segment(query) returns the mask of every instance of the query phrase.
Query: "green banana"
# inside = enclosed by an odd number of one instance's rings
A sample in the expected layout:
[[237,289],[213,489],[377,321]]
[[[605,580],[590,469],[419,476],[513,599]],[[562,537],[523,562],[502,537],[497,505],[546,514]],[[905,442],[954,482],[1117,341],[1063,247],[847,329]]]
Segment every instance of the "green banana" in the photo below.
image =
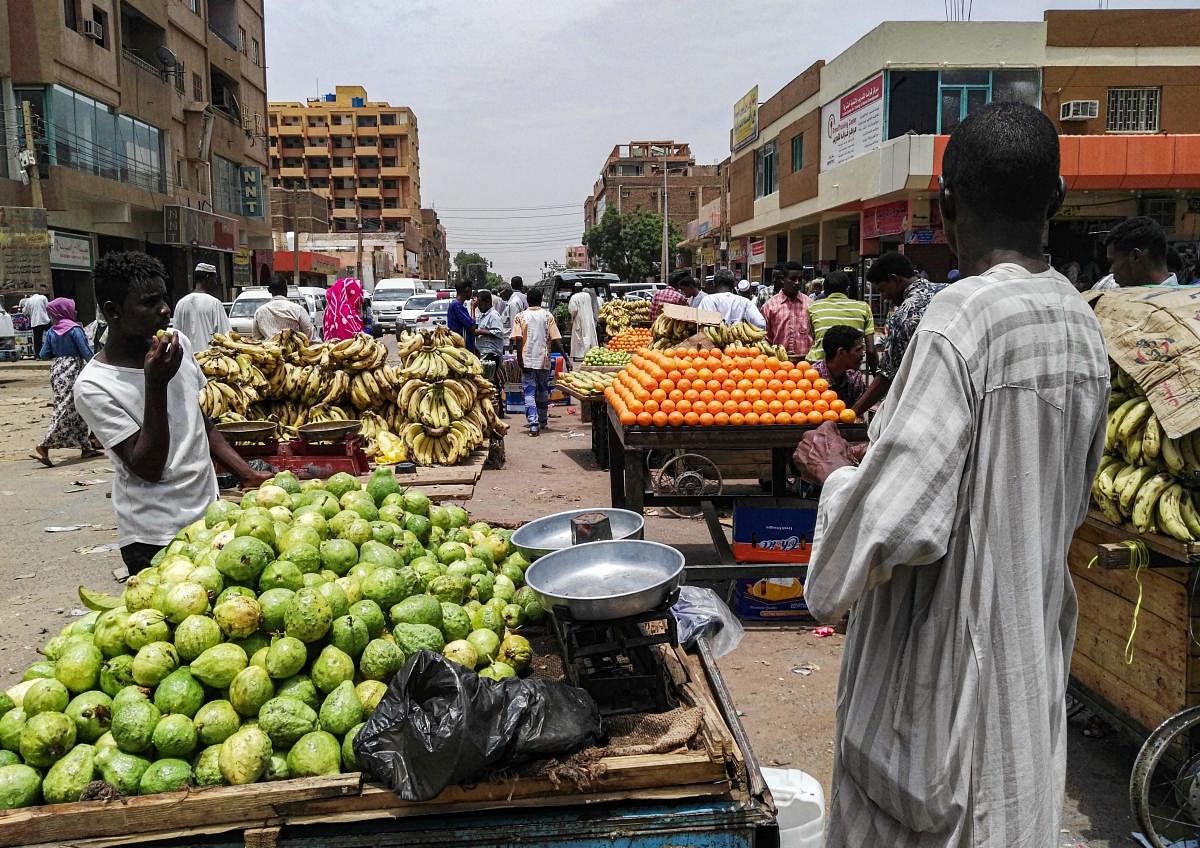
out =
[[1200,539],[1200,513],[1198,513],[1191,493],[1184,489],[1181,498],[1181,506],[1180,513],[1189,531],[1194,538]]
[[1151,414],[1148,419],[1143,432],[1142,447],[1141,454],[1145,462],[1154,462],[1159,458],[1162,435],[1161,427],[1156,416]]
[[1117,429],[1116,437],[1124,442],[1135,430],[1142,426],[1151,413],[1151,407],[1149,401],[1145,399],[1139,399],[1122,419]]
[[1119,499],[1124,487],[1138,467],[1128,464],[1113,473],[1111,484],[1106,492],[1106,496],[1115,499]]
[[1159,498],[1156,509],[1159,526],[1163,532],[1172,537],[1181,541],[1188,542],[1195,540],[1181,514],[1183,488],[1181,484],[1176,483],[1168,486]]
[[1108,410],[1110,413],[1114,411],[1124,403],[1130,399],[1129,395],[1118,391],[1114,391],[1110,395],[1108,403]]
[[1147,480],[1140,486],[1133,503],[1131,518],[1134,527],[1140,532],[1150,532],[1154,522],[1156,504],[1162,494],[1172,483],[1172,478],[1166,474],[1157,474]]
[[1181,449],[1179,440],[1164,437],[1161,441],[1160,448],[1160,455],[1163,463],[1170,472],[1175,473],[1181,472],[1185,467],[1185,461]]
[[1122,489],[1119,490],[1119,505],[1123,514],[1130,514],[1140,490],[1147,481],[1154,476],[1154,470],[1146,466],[1138,466],[1127,478]]
[[1123,449],[1127,460],[1134,465],[1142,465],[1149,464],[1144,461],[1142,453],[1143,447],[1143,428],[1133,430],[1123,441]]
[[1107,498],[1102,498],[1096,502],[1107,519],[1111,523],[1118,526],[1122,524],[1124,520],[1122,515],[1114,500]]
[[1106,499],[1112,499],[1116,494],[1115,478],[1122,471],[1132,471],[1132,468],[1117,457],[1116,461],[1106,466],[1097,474],[1096,481],[1099,495]]
[[1131,398],[1123,403],[1109,415],[1105,435],[1105,450],[1110,450],[1116,446],[1118,429],[1126,416],[1133,408],[1141,402],[1142,398]]

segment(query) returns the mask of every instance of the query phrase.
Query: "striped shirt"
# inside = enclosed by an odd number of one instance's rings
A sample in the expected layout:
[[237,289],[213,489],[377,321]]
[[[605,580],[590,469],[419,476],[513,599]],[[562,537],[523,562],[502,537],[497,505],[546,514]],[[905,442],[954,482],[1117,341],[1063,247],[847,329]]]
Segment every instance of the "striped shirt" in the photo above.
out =
[[803,294],[797,294],[795,298],[789,298],[781,292],[768,299],[760,311],[766,323],[767,339],[771,344],[784,346],[789,355],[802,356],[807,355],[812,345],[811,327],[809,318],[810,298]]
[[845,293],[835,292],[809,304],[808,310],[812,327],[813,340],[809,358],[812,363],[824,359],[822,343],[825,332],[832,326],[848,326],[862,331],[870,344],[874,333],[874,321],[869,305],[865,302],[849,299]]
[[853,606],[842,659],[828,848],[899,846],[906,848],[1041,848],[1059,844],[1067,747],[1064,696],[1075,633],[1077,600],[1066,566],[1067,545],[1086,514],[1089,489],[1101,457],[1109,387],[1107,348],[1092,310],[1058,271],[1033,274],[1014,264],[1002,264],[951,286],[930,303],[870,433],[872,443],[860,466],[835,470],[823,487],[805,593],[810,610],[820,619],[834,622]]
[[672,287],[666,287],[655,292],[651,299],[649,316],[651,321],[656,319],[661,310],[663,305],[669,303],[684,306],[689,306],[688,298],[683,295],[680,291]]

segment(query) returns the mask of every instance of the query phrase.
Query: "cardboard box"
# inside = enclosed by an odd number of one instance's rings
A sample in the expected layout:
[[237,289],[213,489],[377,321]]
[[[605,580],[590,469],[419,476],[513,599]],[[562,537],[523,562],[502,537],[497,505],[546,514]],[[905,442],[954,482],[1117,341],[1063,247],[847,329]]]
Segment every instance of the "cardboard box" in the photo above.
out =
[[733,552],[737,562],[809,563],[816,520],[816,501],[780,498],[776,499],[755,498],[752,503],[735,501],[733,515]]
[[769,621],[774,620],[813,620],[804,597],[804,576],[791,578],[738,579],[735,583],[733,597],[733,608],[738,617],[747,620]]
[[723,317],[720,312],[709,310],[700,310],[696,308],[683,306],[678,304],[665,304],[662,308],[662,314],[669,318],[695,323],[702,326],[711,325],[720,325],[723,321]]

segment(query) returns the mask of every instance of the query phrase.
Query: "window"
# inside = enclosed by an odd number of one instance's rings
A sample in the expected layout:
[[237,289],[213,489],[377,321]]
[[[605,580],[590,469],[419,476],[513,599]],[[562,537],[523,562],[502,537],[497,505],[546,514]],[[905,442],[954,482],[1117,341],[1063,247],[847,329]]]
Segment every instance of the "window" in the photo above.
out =
[[755,151],[755,197],[760,198],[775,192],[778,188],[778,179],[776,153],[776,141],[772,140],[764,144]]
[[205,100],[203,78],[199,73],[193,72],[192,77],[193,100],[202,102]]
[[794,173],[801,171],[804,166],[804,136],[802,132],[791,139],[791,171]]
[[162,159],[162,138],[158,129],[135,119],[116,113],[111,107],[62,86],[55,85],[49,91],[47,130],[52,164],[131,184],[148,191],[165,192],[165,176]]
[[168,70],[174,77],[175,88],[179,94],[185,94],[185,71],[183,63],[181,61],[174,67]]
[[253,37],[250,42],[251,46],[251,51],[250,56],[251,60],[255,66],[260,66],[261,62],[261,47],[259,41]]
[[94,22],[100,31],[101,36],[96,42],[101,48],[108,49],[110,44],[110,34],[108,24],[108,13],[94,5],[92,8],[92,17]]
[[188,7],[192,12],[196,14],[200,14],[200,7],[199,9],[200,0],[185,0]]
[[1148,216],[1165,229],[1173,230],[1176,224],[1176,202],[1174,198],[1145,198],[1142,202],[1142,214]]
[[1158,132],[1159,126],[1160,88],[1115,88],[1108,91],[1107,132]]
[[78,31],[79,25],[79,19],[78,0],[64,0],[64,25],[71,30]]
[[888,72],[888,138],[896,138],[909,133],[922,134],[948,134],[968,115],[990,102],[1022,102],[1037,106],[1041,104],[1041,75],[1038,69],[952,69],[939,72],[934,70],[901,70]]
[[240,176],[238,164],[214,153],[212,160],[213,198],[214,209],[219,212],[241,215],[240,187],[239,180]]
[[239,34],[239,50],[244,55],[248,55],[247,36],[245,28],[239,26],[238,30]]

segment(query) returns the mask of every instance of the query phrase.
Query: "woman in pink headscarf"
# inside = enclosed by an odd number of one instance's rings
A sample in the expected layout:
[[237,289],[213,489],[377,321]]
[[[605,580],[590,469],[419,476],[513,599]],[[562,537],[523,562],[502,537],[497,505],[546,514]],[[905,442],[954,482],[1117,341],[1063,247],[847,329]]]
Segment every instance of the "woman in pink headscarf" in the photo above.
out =
[[76,410],[73,397],[73,386],[84,365],[93,355],[82,326],[77,320],[74,300],[67,298],[57,298],[50,301],[47,308],[52,325],[45,335],[39,358],[53,360],[50,372],[50,379],[53,396],[53,411],[46,437],[35,449],[34,458],[47,467],[54,466],[48,455],[49,449],[79,447],[83,458],[99,455],[87,426]]
[[353,278],[341,278],[328,288],[326,295],[327,301],[323,322],[323,338],[326,342],[348,339],[363,331],[363,323],[361,309],[363,297],[363,290],[361,282]]

